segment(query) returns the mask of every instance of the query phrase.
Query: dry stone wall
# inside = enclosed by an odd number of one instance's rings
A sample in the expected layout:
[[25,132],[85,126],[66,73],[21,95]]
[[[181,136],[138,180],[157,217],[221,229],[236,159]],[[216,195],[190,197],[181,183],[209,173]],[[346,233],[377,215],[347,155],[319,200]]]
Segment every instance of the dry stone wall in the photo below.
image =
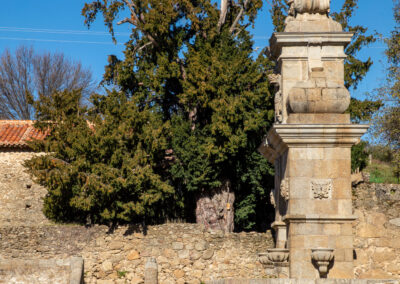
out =
[[[43,198],[47,190],[32,182],[22,165],[23,160],[31,157],[32,153],[0,152],[0,260],[66,259],[72,256],[82,256],[85,262],[85,283],[144,283],[144,266],[148,257],[155,257],[158,263],[160,283],[196,283],[224,278],[233,278],[240,279],[247,278],[260,279],[270,277],[257,259],[257,254],[274,246],[270,231],[263,233],[233,233],[225,234],[208,231],[200,225],[173,223],[148,227],[145,235],[140,227],[120,227],[110,234],[106,226],[95,226],[88,228],[77,225],[58,225],[46,220],[41,211]],[[385,278],[400,279],[400,185],[383,185],[362,183],[353,189],[353,197],[354,213],[360,218],[354,223],[355,247],[355,273],[358,278]]]
[[144,266],[148,257],[155,257],[158,263],[160,283],[194,283],[221,278],[264,278],[268,276],[256,257],[259,252],[264,252],[273,245],[271,233],[233,233],[225,234],[208,231],[203,227],[195,224],[167,224],[148,227],[145,235],[140,227],[119,227],[112,233],[108,233],[108,228],[104,226],[95,226],[88,228],[77,225],[56,225],[46,219],[41,212],[43,198],[47,190],[32,182],[22,166],[23,160],[30,158],[32,154],[7,152],[0,155],[0,260],[23,259],[61,259],[73,256],[82,256],[85,262],[85,283],[144,283]]
[[389,185],[362,183],[353,189],[353,202],[355,214],[358,218],[354,227],[355,243],[355,273],[358,278],[385,279],[400,279],[400,185]]

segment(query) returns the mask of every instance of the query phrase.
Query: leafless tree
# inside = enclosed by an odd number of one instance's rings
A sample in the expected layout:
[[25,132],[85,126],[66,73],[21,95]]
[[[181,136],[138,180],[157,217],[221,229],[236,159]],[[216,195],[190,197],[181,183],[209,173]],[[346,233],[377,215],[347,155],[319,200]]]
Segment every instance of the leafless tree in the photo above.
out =
[[88,98],[90,94],[95,88],[95,84],[92,78],[92,74],[90,70],[83,67],[80,62],[75,62],[67,58],[61,53],[36,53],[32,47],[21,46],[17,48],[14,55],[7,49],[3,53],[0,58],[0,119],[33,119],[34,111],[27,98],[30,96],[37,98],[39,94],[50,97],[54,92],[65,90],[82,89],[84,99]]

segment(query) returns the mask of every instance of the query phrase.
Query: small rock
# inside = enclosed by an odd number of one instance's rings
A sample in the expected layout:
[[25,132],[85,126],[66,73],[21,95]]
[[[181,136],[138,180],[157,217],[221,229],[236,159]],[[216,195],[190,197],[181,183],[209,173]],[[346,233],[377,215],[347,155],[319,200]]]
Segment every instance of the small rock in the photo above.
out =
[[193,260],[197,260],[202,256],[201,253],[200,253],[197,251],[191,251],[190,254],[190,259]]
[[203,271],[201,270],[194,270],[192,273],[192,275],[196,278],[201,279],[203,275]]
[[138,251],[134,250],[132,250],[127,256],[127,260],[135,260],[140,258],[140,253]]
[[178,269],[173,272],[173,273],[176,279],[177,278],[183,278],[185,276],[185,272],[182,270]]
[[176,255],[175,251],[169,248],[165,248],[167,249],[164,249],[162,254],[167,258],[174,259],[172,258],[176,257]]
[[193,268],[200,270],[203,270],[205,267],[205,265],[202,261],[198,260],[199,261],[195,261],[193,264]]
[[389,222],[390,224],[400,227],[400,218],[395,218],[397,219],[391,219]]
[[172,245],[172,249],[177,250],[182,250],[184,247],[183,243],[179,242],[173,242]]
[[130,284],[138,284],[143,283],[143,279],[139,277],[136,277],[136,276],[132,278],[130,282]]
[[214,253],[215,252],[211,249],[206,250],[203,254],[202,257],[205,261],[206,260],[211,259]]
[[110,246],[108,246],[110,250],[118,250],[123,248],[124,247],[124,243],[120,241],[113,241],[108,245]]
[[189,258],[189,250],[181,250],[178,252],[178,256],[180,259],[184,259]]
[[208,247],[208,243],[205,241],[200,241],[195,244],[195,249],[199,251],[202,251],[207,249]]
[[103,270],[103,271],[107,272],[112,270],[113,268],[112,262],[108,260],[107,260],[103,262],[101,266],[101,267]]

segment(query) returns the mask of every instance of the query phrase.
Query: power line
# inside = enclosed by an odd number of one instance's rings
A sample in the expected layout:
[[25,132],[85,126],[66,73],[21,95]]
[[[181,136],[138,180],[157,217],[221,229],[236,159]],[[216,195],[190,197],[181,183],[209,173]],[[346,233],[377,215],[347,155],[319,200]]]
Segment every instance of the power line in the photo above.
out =
[[[42,29],[30,28],[10,27],[0,27],[0,31],[7,32],[18,32],[35,33],[56,34],[63,34],[84,35],[111,35],[107,32],[97,31],[92,31],[72,30],[50,29]],[[131,34],[129,33],[117,32],[113,33],[116,35],[123,36],[128,36]]]
[[19,40],[30,41],[49,42],[68,43],[73,43],[90,44],[94,44],[113,45],[124,45],[121,43],[117,43],[115,44],[111,42],[105,42],[87,41],[83,41],[65,40],[60,40],[44,39],[26,38],[8,37],[0,37],[0,39],[11,40]]

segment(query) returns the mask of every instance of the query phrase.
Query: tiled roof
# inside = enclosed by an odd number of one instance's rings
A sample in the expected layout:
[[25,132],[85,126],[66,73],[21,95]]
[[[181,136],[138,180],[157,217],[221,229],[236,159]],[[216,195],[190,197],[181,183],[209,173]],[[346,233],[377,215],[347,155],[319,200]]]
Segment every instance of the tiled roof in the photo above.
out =
[[42,132],[37,129],[33,127],[34,121],[30,120],[0,120],[0,148],[29,148],[27,142],[35,139],[39,140],[43,140],[47,134]]

